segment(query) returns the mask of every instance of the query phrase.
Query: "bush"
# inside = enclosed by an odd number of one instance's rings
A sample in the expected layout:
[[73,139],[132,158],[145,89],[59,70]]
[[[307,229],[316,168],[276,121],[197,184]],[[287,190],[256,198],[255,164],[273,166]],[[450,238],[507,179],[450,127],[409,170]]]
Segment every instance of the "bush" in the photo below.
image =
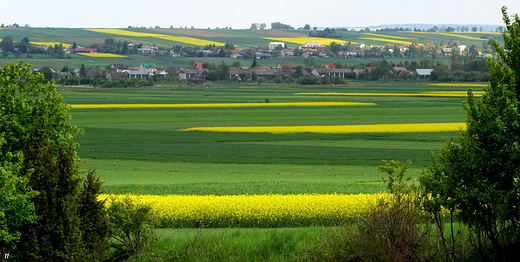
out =
[[154,216],[151,207],[147,205],[135,202],[128,196],[118,201],[112,200],[108,209],[109,234],[112,239],[111,247],[115,249],[113,256],[114,260],[122,260],[141,253],[147,250],[156,239],[154,232]]

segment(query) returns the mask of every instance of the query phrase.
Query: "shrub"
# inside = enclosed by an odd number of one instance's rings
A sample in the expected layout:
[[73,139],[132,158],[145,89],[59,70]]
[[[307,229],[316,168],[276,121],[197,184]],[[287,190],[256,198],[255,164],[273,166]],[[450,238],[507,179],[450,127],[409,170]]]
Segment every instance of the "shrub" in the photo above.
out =
[[111,201],[108,210],[109,233],[112,240],[111,247],[115,249],[113,256],[114,260],[119,260],[128,258],[146,251],[156,239],[154,232],[154,216],[151,207],[133,200],[128,197],[126,197],[121,200],[115,201]]

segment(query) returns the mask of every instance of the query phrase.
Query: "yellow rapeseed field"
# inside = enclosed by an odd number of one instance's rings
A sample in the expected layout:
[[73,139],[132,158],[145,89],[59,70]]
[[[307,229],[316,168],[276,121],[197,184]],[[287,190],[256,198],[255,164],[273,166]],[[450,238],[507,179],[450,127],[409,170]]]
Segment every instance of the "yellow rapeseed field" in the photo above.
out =
[[[430,91],[432,92],[410,93],[353,93],[338,93],[334,92],[320,93],[294,93],[294,95],[313,95],[336,96],[422,96],[445,97],[467,97],[467,91]],[[482,96],[483,91],[473,91],[475,97]]]
[[378,37],[392,38],[399,39],[405,39],[416,40],[417,38],[404,37],[394,36],[386,35],[371,33],[361,33],[364,35],[368,35]]
[[378,105],[374,103],[348,102],[289,102],[287,103],[212,103],[190,104],[81,104],[69,105],[75,109],[82,109],[105,108],[187,108],[194,107],[192,108],[205,107],[272,107],[295,106],[343,106],[366,105]]
[[[308,42],[318,42],[323,44],[324,45],[329,45],[333,42],[335,42],[339,44],[345,44],[349,42],[347,41],[342,40],[325,38],[313,37],[262,37],[260,38],[267,39],[285,42],[300,44],[304,44]],[[350,42],[353,43],[355,42]]]
[[435,83],[433,84],[428,84],[426,85],[437,86],[459,86],[476,87],[485,87],[489,85],[487,84],[478,84],[460,83]]
[[200,226],[215,227],[268,227],[326,225],[336,225],[346,220],[359,217],[367,212],[371,206],[375,204],[377,200],[389,197],[387,193],[377,194],[308,194],[286,195],[275,194],[257,195],[226,195],[222,196],[210,195],[201,196],[197,195],[100,195],[99,199],[107,199],[106,205],[110,205],[111,201],[120,201],[127,196],[137,203],[150,205],[155,213],[161,226],[174,227],[196,227]]
[[66,48],[69,48],[73,45],[71,44],[56,42],[35,42],[31,41],[30,44],[38,45],[53,46],[57,45],[62,44],[62,46]]
[[359,37],[359,39],[371,40],[384,42],[393,43],[402,44],[406,44],[413,45],[411,44],[423,45],[421,44],[415,43],[407,41],[397,40],[384,38],[368,37]]
[[458,131],[465,127],[466,123],[419,123],[417,124],[386,124],[364,125],[345,125],[323,126],[249,126],[237,127],[233,126],[225,127],[196,127],[181,130],[185,131],[224,132],[260,133],[271,133],[275,134],[286,133],[409,133],[432,132],[447,132]]
[[78,53],[78,55],[88,56],[89,57],[105,58],[120,57],[118,58],[126,57],[128,57],[127,56],[115,54],[109,53]]
[[434,34],[460,38],[472,40],[479,40],[484,41],[489,40],[484,38],[479,38],[461,34],[462,33],[453,33],[435,32],[428,32],[410,31],[402,31],[407,33],[426,34]]
[[212,41],[195,38],[189,37],[178,37],[169,35],[150,33],[145,33],[129,31],[118,29],[84,29],[86,30],[103,33],[128,36],[139,37],[151,37],[178,42],[195,45],[202,46],[213,44],[217,46],[224,46],[225,44],[223,43]]

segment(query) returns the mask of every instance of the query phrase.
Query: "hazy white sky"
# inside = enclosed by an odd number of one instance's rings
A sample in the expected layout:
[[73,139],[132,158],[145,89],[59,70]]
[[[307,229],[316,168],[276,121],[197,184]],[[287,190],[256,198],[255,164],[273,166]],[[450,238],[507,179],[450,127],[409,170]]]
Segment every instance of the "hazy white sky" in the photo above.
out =
[[298,28],[308,24],[319,27],[362,27],[374,25],[415,23],[438,24],[486,24],[503,25],[500,8],[507,5],[509,15],[520,13],[520,0],[437,0],[433,1],[405,0],[392,1],[386,0],[331,0],[323,1],[285,0],[228,1],[200,0],[122,0],[118,1],[106,0],[67,1],[61,0],[48,1],[36,0],[26,0],[24,1],[8,1],[0,6],[0,23],[9,24],[17,23],[23,25],[28,24],[33,27],[68,27],[91,28],[125,28],[129,26],[191,27],[200,28],[231,27],[235,29],[249,29],[252,23],[266,23],[268,28],[272,22],[280,22]]

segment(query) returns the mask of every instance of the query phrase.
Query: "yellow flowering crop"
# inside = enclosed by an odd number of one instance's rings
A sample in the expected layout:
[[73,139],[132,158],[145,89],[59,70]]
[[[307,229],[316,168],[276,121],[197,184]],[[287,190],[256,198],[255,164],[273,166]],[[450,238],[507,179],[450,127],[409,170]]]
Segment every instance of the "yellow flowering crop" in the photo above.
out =
[[437,86],[460,86],[477,87],[485,87],[489,85],[487,84],[478,84],[460,83],[451,84],[449,83],[436,83],[434,84],[428,84],[426,85]]
[[325,38],[315,37],[260,37],[264,39],[269,39],[271,40],[287,42],[291,43],[302,44],[302,45],[308,42],[318,42],[323,44],[324,45],[329,45],[333,42],[335,42],[339,44],[345,44],[349,42],[347,41],[342,40]]
[[[405,41],[391,39],[381,38],[377,38],[363,37],[359,37],[359,39],[371,40],[384,42],[393,43],[403,44],[407,44],[411,45],[415,43],[411,42]],[[419,45],[423,45],[421,44],[416,44]]]
[[[433,92],[410,93],[337,93],[333,92],[323,93],[294,93],[294,95],[316,95],[337,96],[341,96],[339,95],[348,96],[422,96],[445,97],[467,97],[467,92],[463,91],[431,91]],[[485,92],[479,91],[473,91],[475,97],[480,96]]]
[[115,54],[109,53],[77,53],[80,55],[91,57],[104,58],[117,57],[121,58],[123,57],[127,57],[127,56]]
[[266,107],[289,106],[342,106],[365,105],[377,105],[374,103],[348,102],[290,102],[288,103],[214,103],[192,104],[81,104],[71,105],[72,108],[79,109],[106,108],[187,108],[194,107],[192,108],[203,107]]
[[467,125],[464,123],[420,123],[418,124],[386,124],[364,125],[346,125],[324,126],[252,126],[236,127],[232,126],[226,127],[197,127],[182,129],[182,131],[194,131],[217,132],[232,132],[255,133],[271,133],[275,134],[286,133],[409,133],[432,132],[447,132],[458,131]]
[[225,44],[223,43],[212,41],[195,38],[189,37],[178,37],[169,35],[150,33],[145,33],[129,31],[118,29],[84,29],[86,30],[103,33],[128,36],[139,37],[152,37],[167,40],[201,46],[203,46],[215,44],[217,46],[224,46]]
[[99,199],[107,199],[107,206],[112,201],[119,201],[124,197],[129,197],[138,203],[150,205],[156,214],[161,226],[174,227],[196,227],[200,226],[213,227],[289,227],[319,225],[336,225],[347,219],[355,218],[367,213],[370,207],[375,204],[377,200],[388,197],[387,192],[377,194],[308,194],[286,195],[275,194],[259,195],[227,195],[223,196],[209,195],[200,196],[196,195],[114,195],[100,195]]
[[409,39],[413,40],[418,38],[401,37],[397,36],[384,35],[380,34],[368,33],[361,33],[364,35],[368,35],[378,37],[394,38],[397,39]]
[[425,34],[433,34],[449,36],[453,37],[457,37],[465,39],[474,40],[479,40],[484,41],[482,40],[487,40],[489,39],[482,38],[478,38],[470,36],[459,34],[461,33],[453,33],[435,32],[428,32],[410,31],[403,31],[408,33]]
[[69,44],[57,42],[35,42],[31,41],[30,44],[38,45],[53,46],[57,45],[62,44],[63,47],[65,48],[69,48],[73,45],[71,44]]

